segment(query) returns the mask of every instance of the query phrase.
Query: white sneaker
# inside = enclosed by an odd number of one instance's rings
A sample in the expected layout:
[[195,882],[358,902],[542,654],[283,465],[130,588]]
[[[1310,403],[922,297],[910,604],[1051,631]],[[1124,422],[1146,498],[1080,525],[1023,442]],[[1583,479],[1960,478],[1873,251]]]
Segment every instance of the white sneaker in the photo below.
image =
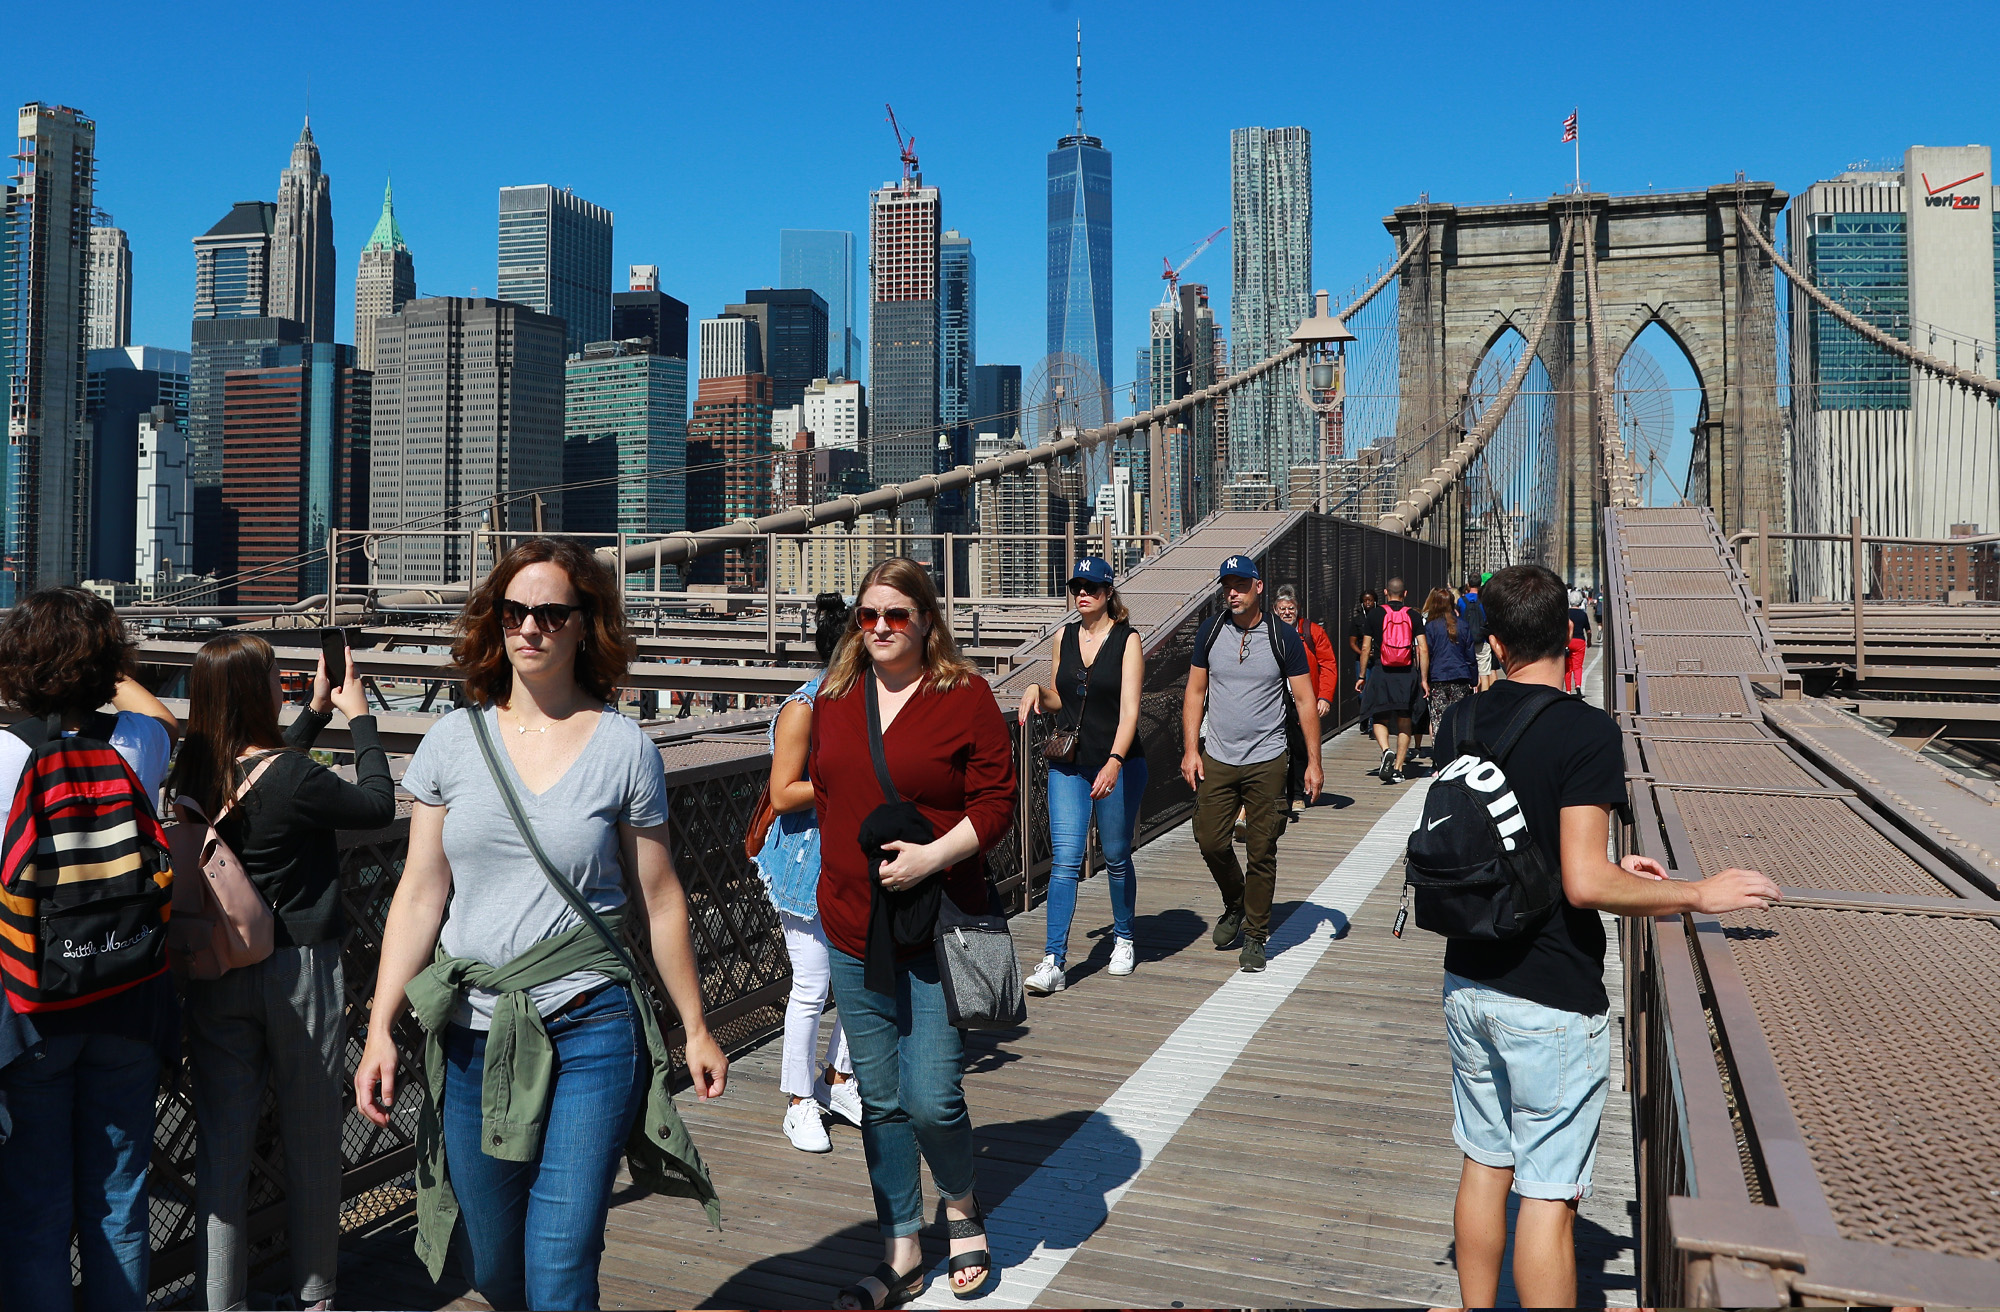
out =
[[858,1128],[862,1125],[863,1110],[857,1082],[851,1078],[839,1084],[831,1084],[822,1080],[816,1081],[815,1092],[831,1114]]
[[1116,938],[1108,972],[1112,976],[1125,976],[1133,973],[1136,959],[1135,945],[1130,938]]
[[1048,995],[1066,988],[1065,975],[1054,954],[1045,955],[1040,964],[1024,983],[1024,987],[1027,992],[1039,995]]
[[832,1144],[821,1118],[822,1110],[819,1103],[811,1098],[789,1105],[783,1121],[784,1131],[794,1147],[802,1151],[812,1153],[826,1153],[831,1151]]

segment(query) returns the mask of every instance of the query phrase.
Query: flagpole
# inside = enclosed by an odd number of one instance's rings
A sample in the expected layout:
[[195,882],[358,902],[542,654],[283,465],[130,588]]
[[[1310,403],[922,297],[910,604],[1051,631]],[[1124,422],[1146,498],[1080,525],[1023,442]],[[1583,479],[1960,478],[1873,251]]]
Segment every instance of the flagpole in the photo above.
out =
[[[1580,164],[1580,125],[1575,134],[1573,142],[1575,169],[1575,191],[1581,195]],[[1580,106],[1575,106],[1573,110],[1573,118],[1580,112]]]

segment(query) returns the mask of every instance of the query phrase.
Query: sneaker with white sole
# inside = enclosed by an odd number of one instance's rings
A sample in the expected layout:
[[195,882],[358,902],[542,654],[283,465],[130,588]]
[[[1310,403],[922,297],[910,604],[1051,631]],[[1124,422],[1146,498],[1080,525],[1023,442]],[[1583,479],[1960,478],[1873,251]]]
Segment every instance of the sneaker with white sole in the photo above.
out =
[[822,1107],[814,1099],[805,1099],[788,1106],[783,1123],[784,1132],[794,1147],[807,1153],[826,1153],[831,1151],[833,1145],[822,1121]]
[[816,1081],[815,1094],[827,1109],[830,1114],[857,1128],[861,1127],[863,1111],[857,1082],[851,1078],[841,1083],[831,1084],[824,1081]]
[[1113,976],[1126,976],[1132,974],[1135,967],[1136,957],[1135,945],[1131,939],[1120,937],[1115,940],[1108,973]]
[[1044,957],[1038,967],[1024,982],[1026,992],[1038,995],[1049,995],[1062,990],[1067,986],[1063,968],[1052,953]]

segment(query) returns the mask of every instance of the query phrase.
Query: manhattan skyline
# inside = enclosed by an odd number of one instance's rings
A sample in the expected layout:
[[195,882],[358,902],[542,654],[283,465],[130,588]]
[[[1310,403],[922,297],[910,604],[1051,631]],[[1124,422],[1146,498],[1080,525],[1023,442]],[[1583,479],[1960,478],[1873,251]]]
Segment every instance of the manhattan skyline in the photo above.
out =
[[[1124,386],[1158,294],[1161,257],[1182,257],[1229,215],[1228,130],[1254,123],[1297,123],[1315,132],[1315,284],[1339,294],[1389,256],[1380,216],[1420,194],[1463,205],[1553,193],[1571,176],[1559,122],[1581,103],[1583,177],[1599,191],[1683,190],[1725,181],[1738,169],[1793,189],[1903,143],[1993,140],[1995,111],[1924,78],[1892,97],[1774,98],[1768,88],[1841,67],[1843,14],[1869,22],[1860,5],[1836,5],[1782,41],[1714,46],[1703,34],[1733,11],[1694,5],[1666,25],[1618,16],[1574,28],[1457,6],[1437,39],[1471,67],[1506,65],[1505,97],[1481,77],[1416,89],[1394,56],[1397,18],[1292,5],[1241,6],[1224,21],[1194,5],[976,8],[936,33],[875,9],[823,31],[799,28],[774,41],[713,14],[574,14],[558,28],[526,23],[526,6],[502,6],[485,22],[359,5],[331,24],[277,13],[260,25],[206,24],[157,8],[113,3],[93,13],[131,38],[116,44],[42,42],[3,79],[14,100],[73,104],[99,122],[97,201],[132,234],[135,342],[184,350],[193,293],[193,240],[238,200],[270,199],[307,107],[334,193],[340,268],[351,270],[377,217],[383,178],[397,178],[398,218],[420,262],[420,293],[494,296],[497,188],[533,179],[571,187],[619,215],[613,264],[659,263],[662,289],[705,311],[779,279],[777,233],[785,227],[854,231],[865,279],[868,192],[899,171],[883,100],[919,140],[926,176],[950,197],[946,222],[974,241],[980,257],[979,361],[1033,365],[1045,349],[1045,154],[1072,121],[1075,23],[1090,43],[1090,131],[1118,147],[1114,382]],[[703,95],[696,74],[754,57],[771,76],[753,105]],[[597,112],[549,114],[547,98],[489,73],[534,51],[539,77]],[[1989,9],[1943,3],[1931,11],[1968,41],[2000,34]],[[1921,33],[1870,24],[1884,66],[1922,60]],[[949,50],[1009,70],[1005,96],[973,94]],[[1191,270],[1227,316],[1229,256],[1220,243]],[[393,12],[407,61],[392,69],[368,58],[374,23]],[[605,72],[628,66],[639,50],[680,90],[668,98]],[[142,77],[159,61],[238,69],[227,82]],[[1724,94],[1688,98],[1672,71],[1700,62]],[[335,339],[354,341],[351,279],[340,279]]]

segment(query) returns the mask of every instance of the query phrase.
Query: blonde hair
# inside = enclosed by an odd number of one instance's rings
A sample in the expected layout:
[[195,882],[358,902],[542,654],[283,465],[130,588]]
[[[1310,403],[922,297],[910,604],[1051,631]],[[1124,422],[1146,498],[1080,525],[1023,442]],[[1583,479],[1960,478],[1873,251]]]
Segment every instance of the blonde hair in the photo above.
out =
[[[944,616],[928,568],[906,557],[895,557],[875,565],[862,580],[856,594],[856,609],[872,586],[886,586],[910,598],[928,622],[929,629],[922,655],[923,679],[939,691],[951,691],[977,675],[973,666],[961,655]],[[835,651],[818,695],[827,698],[840,698],[857,686],[872,662],[858,626],[849,628]]]
[[1445,620],[1449,637],[1454,641],[1458,639],[1457,611],[1454,596],[1448,588],[1435,587],[1428,595],[1423,608],[1425,621]]

